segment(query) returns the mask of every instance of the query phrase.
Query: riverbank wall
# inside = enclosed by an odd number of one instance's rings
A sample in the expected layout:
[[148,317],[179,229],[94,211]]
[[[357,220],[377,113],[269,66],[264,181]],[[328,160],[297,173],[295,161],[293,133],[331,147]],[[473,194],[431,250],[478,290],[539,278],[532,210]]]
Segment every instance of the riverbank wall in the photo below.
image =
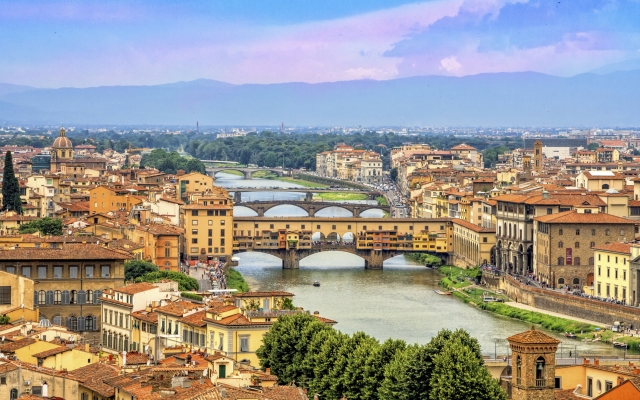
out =
[[302,173],[295,173],[294,171],[293,178],[322,184],[331,186],[338,185],[342,187],[357,189],[372,190],[368,186],[355,182],[348,181],[313,175]]
[[487,275],[482,278],[491,288],[501,290],[512,300],[544,310],[557,312],[575,317],[599,322],[603,324],[612,325],[616,321],[624,322],[628,325],[640,326],[640,309],[636,308],[609,303],[550,290],[542,289],[523,284],[510,276],[495,276]]

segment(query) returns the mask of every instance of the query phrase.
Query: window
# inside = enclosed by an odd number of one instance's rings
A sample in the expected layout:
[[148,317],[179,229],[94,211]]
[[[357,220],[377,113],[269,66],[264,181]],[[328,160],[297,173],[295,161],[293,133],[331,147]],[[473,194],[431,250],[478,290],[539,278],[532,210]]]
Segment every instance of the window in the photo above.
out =
[[563,235],[563,230],[564,229],[560,228],[558,233],[559,235]]
[[197,235],[198,233],[198,229],[192,229],[192,233],[193,235]]
[[225,220],[221,220],[220,222],[221,223],[219,224],[224,226],[225,224]]
[[69,269],[69,278],[73,279],[77,279],[78,277],[78,267],[76,266],[70,266]]
[[596,235],[596,231],[597,230],[593,229],[591,231],[592,236],[595,236]]
[[607,278],[611,277],[610,276],[610,269],[608,266],[607,271]]
[[192,210],[191,213],[192,216],[198,216],[198,210]]
[[594,265],[594,257],[590,257],[589,260],[589,265]]
[[605,231],[605,235],[608,236],[609,236],[609,231],[610,233],[609,229],[606,229]]
[[8,273],[15,274],[15,267],[11,266],[7,266],[6,268],[6,272]]
[[249,336],[240,336],[240,352],[248,352],[249,350]]
[[575,242],[574,247],[575,248],[579,248],[580,247],[580,243],[579,242]]
[[31,267],[29,266],[23,266],[22,269],[22,276],[29,278],[31,277]]
[[576,235],[580,235],[580,229],[576,229]]
[[164,250],[165,256],[166,257],[170,257],[171,255],[171,249],[167,247],[166,246]]
[[558,284],[561,285],[563,285],[565,283],[564,278],[559,278],[558,280]]
[[562,257],[558,257],[557,264],[560,265],[564,265],[564,258]]
[[38,269],[38,278],[41,279],[46,279],[47,275],[47,267],[45,266],[39,266]]
[[580,257],[574,257],[574,261],[573,259],[574,265],[578,265],[578,266],[582,264],[580,264],[581,262]]
[[0,304],[11,304],[11,286],[0,286]]
[[620,236],[624,236],[625,234],[625,230],[620,230]]
[[558,241],[558,246],[559,248],[563,248],[564,246],[563,247],[563,243],[561,240],[559,243]]
[[621,279],[626,280],[626,270],[623,270],[623,278]]
[[107,266],[101,266],[101,275],[103,278],[111,276],[110,275],[110,268],[107,264]]
[[0,377],[0,385],[6,385],[6,377]]
[[62,293],[60,290],[56,290],[54,293],[54,304],[58,305],[61,304],[62,304]]
[[211,237],[212,235],[212,229],[208,229],[208,236]]
[[192,244],[196,244],[198,243],[198,239],[196,238],[192,238],[191,242]]
[[40,290],[38,293],[38,305],[45,305],[46,303],[46,293],[44,290]]
[[609,381],[605,381],[605,391],[608,391],[612,389],[613,385],[613,383]]

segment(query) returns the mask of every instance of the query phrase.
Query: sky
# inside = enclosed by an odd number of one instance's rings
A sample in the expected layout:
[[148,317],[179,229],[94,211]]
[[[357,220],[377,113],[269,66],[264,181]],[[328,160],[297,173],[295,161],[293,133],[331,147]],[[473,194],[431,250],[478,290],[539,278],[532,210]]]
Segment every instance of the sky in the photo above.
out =
[[236,84],[257,83],[307,82],[312,83],[361,79],[384,80],[423,75],[447,75],[458,76],[498,72],[534,71],[559,76],[572,76],[610,64],[640,58],[640,0],[431,0],[418,2],[397,0],[249,0],[59,1],[2,0],[0,7],[0,82],[47,88],[123,85],[151,85],[199,79],[212,79]]

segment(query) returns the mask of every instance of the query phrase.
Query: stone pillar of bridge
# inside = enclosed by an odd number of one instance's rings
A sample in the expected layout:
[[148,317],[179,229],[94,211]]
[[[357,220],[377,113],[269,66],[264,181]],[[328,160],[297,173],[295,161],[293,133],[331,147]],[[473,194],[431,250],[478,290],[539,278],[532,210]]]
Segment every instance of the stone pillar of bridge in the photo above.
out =
[[355,217],[359,217],[360,215],[360,207],[358,206],[353,206],[352,213],[354,218]]
[[285,250],[285,252],[282,263],[283,269],[299,269],[300,256],[298,251],[296,250]]
[[312,206],[308,208],[307,213],[308,211],[308,215],[309,217],[313,217],[315,216],[315,212],[316,208]]
[[244,175],[245,180],[251,180],[252,178],[252,171],[246,171],[245,170]]
[[384,259],[381,250],[371,250],[367,256],[363,257],[365,260],[365,269],[383,269],[383,263]]
[[263,217],[265,212],[264,210],[264,206],[258,206],[258,208],[257,212],[259,217]]
[[313,200],[313,193],[311,192],[306,192],[305,200],[304,201],[308,202],[312,202]]
[[241,203],[242,201],[242,192],[238,191],[237,191],[235,192],[234,193],[234,203]]

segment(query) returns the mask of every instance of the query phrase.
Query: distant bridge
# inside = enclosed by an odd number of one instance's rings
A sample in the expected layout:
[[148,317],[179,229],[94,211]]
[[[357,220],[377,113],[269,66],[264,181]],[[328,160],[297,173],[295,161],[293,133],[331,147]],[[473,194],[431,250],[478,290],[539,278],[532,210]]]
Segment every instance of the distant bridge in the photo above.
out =
[[361,212],[369,210],[381,210],[390,213],[390,206],[350,203],[326,202],[294,201],[284,200],[282,201],[265,201],[243,202],[235,202],[233,206],[240,206],[248,208],[256,212],[259,217],[263,217],[266,211],[272,208],[283,205],[290,205],[295,206],[306,211],[309,217],[314,217],[316,212],[326,208],[335,207],[344,209],[351,212],[354,217],[359,217]]
[[226,167],[207,167],[206,170],[207,174],[213,177],[219,172],[228,171],[237,171],[242,173],[246,180],[252,179],[252,175],[256,172],[265,171],[273,173],[280,177],[284,175],[291,175],[288,171],[277,168],[257,168],[241,167],[230,166]]
[[378,196],[382,196],[380,192],[368,190],[349,190],[341,191],[336,189],[324,188],[313,189],[311,188],[282,188],[274,187],[272,188],[266,187],[260,188],[226,188],[228,192],[234,194],[234,201],[238,206],[238,203],[242,203],[242,192],[284,192],[305,193],[305,202],[313,202],[313,193],[331,193],[342,192],[356,194],[366,194],[368,200],[375,200]]

